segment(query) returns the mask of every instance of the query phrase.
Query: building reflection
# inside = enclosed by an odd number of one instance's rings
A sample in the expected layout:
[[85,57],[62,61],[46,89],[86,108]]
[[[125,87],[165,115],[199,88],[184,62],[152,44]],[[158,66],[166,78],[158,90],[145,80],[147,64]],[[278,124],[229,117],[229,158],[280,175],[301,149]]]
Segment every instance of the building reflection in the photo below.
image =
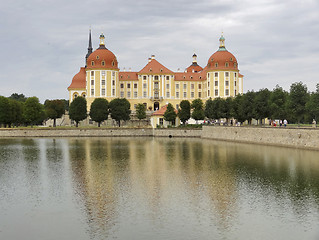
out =
[[74,187],[79,203],[85,212],[92,237],[101,236],[109,236],[118,222],[125,221],[129,222],[133,215],[138,213],[154,224],[167,223],[168,219],[174,218],[176,221],[195,222],[184,217],[185,211],[192,217],[204,222],[209,218],[211,222],[217,222],[218,227],[225,231],[233,226],[240,212],[240,202],[241,196],[238,189],[241,184],[253,189],[260,189],[261,194],[270,194],[279,199],[288,194],[290,199],[296,202],[295,206],[298,211],[304,205],[300,203],[300,199],[313,194],[319,200],[318,179],[319,160],[314,159],[315,153],[297,150],[269,147],[194,139],[138,138],[85,138],[83,139],[69,139],[69,155]]

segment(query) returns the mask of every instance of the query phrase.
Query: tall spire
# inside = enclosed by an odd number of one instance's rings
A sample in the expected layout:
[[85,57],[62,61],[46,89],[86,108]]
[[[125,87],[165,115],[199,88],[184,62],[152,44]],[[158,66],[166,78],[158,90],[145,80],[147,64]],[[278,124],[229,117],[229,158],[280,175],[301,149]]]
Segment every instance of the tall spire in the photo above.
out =
[[99,49],[106,49],[105,44],[105,37],[103,33],[101,33],[100,38],[99,36],[100,42]]
[[85,60],[86,65],[84,66],[87,66],[87,60],[90,55],[93,51],[91,37],[91,30],[90,28],[89,34],[89,38],[88,53],[86,55],[86,62]]

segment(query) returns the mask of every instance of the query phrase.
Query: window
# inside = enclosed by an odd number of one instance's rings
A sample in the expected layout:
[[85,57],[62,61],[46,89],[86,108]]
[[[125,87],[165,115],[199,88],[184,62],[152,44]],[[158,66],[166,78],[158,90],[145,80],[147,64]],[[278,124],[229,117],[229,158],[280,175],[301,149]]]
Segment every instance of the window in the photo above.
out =
[[218,81],[215,81],[215,86],[218,86]]
[[136,89],[138,85],[136,84],[138,83],[134,83],[134,88]]
[[112,95],[115,96],[115,89],[112,89]]
[[215,92],[215,96],[218,96],[218,90],[216,88]]
[[235,80],[234,84],[235,88],[237,86],[237,82]]
[[191,89],[194,89],[194,84],[192,82],[191,87]]
[[105,61],[102,61],[102,66],[105,66]]
[[166,84],[166,89],[169,89],[170,87],[170,85],[168,84]]
[[97,54],[96,59],[99,59],[99,56]]
[[158,82],[154,82],[154,88],[157,89],[159,88],[159,83]]
[[235,97],[237,94],[237,90],[235,90],[234,94],[235,92]]
[[166,80],[169,80],[171,78],[168,76],[166,76]]
[[154,79],[157,80],[160,78],[158,76],[154,76]]
[[131,92],[129,90],[127,93],[127,97],[130,98],[131,96]]
[[228,96],[229,94],[229,89],[226,89],[225,91],[225,95]]
[[105,88],[102,88],[101,94],[103,95],[101,96],[105,96]]
[[94,61],[91,61],[91,66],[94,66]]
[[115,86],[115,80],[113,80],[112,83],[113,86]]
[[229,86],[229,81],[225,81],[225,85],[228,86]]
[[91,89],[91,95],[94,96],[94,89]]
[[127,88],[130,88],[131,86],[131,84],[129,82],[127,85]]
[[143,88],[146,89],[147,88],[147,84],[145,83],[143,83]]
[[191,92],[191,98],[194,98],[194,92]]
[[187,96],[187,92],[183,92],[183,97],[186,98]]
[[134,98],[137,98],[138,96],[138,92],[136,91],[134,91]]
[[187,84],[183,84],[183,89],[187,89]]
[[170,92],[166,92],[166,97],[169,98],[170,96]]
[[105,82],[104,78],[101,82],[101,83],[104,87],[105,84]]
[[218,67],[218,63],[215,63],[215,67]]
[[201,92],[198,92],[198,98],[199,98],[203,97],[201,96]]
[[115,72],[113,70],[112,72],[112,76],[115,76]]
[[229,67],[229,63],[226,62],[225,65],[225,67]]
[[91,85],[94,85],[94,80],[91,80]]
[[225,72],[225,77],[229,77],[229,72]]
[[179,98],[179,92],[176,92],[176,98]]
[[201,89],[201,86],[203,85],[199,84],[198,85],[198,89]]
[[237,77],[237,73],[234,73],[234,77],[236,78]]
[[124,88],[124,84],[122,82],[120,85],[120,88],[124,89],[122,88]]
[[176,89],[179,89],[179,84],[176,84]]
[[103,71],[101,72],[102,76],[105,76],[105,71]]
[[208,87],[210,87],[210,82],[207,83]]
[[210,90],[208,90],[208,96],[210,96]]
[[91,76],[94,76],[94,71],[91,71]]
[[124,92],[122,90],[120,93],[120,97],[123,98],[124,98]]
[[234,63],[234,68],[238,67],[237,66],[237,63]]
[[159,93],[160,92],[156,91],[154,93],[154,98],[157,99],[159,98]]
[[218,72],[215,72],[215,77],[218,77]]
[[143,76],[143,80],[146,80],[148,78],[145,76]]
[[143,97],[146,98],[147,96],[147,92],[145,90],[143,93]]
[[160,118],[159,120],[159,124],[162,125],[163,125],[163,118]]

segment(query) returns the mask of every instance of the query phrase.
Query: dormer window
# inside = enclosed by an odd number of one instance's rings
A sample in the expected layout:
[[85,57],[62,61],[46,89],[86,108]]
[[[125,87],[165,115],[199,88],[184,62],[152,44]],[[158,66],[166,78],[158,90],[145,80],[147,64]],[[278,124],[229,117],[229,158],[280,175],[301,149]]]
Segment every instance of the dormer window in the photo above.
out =
[[163,72],[163,69],[160,69],[160,72]]
[[102,61],[102,66],[105,66],[105,61]]
[[96,59],[99,59],[99,56],[97,54]]
[[218,67],[218,63],[215,63],[215,67]]
[[152,72],[152,69],[150,67],[149,71]]
[[225,65],[225,67],[229,67],[229,63],[226,62]]
[[112,64],[113,67],[115,64],[113,59]]
[[231,56],[230,61],[233,61],[233,58]]
[[94,61],[91,61],[91,66],[94,66]]

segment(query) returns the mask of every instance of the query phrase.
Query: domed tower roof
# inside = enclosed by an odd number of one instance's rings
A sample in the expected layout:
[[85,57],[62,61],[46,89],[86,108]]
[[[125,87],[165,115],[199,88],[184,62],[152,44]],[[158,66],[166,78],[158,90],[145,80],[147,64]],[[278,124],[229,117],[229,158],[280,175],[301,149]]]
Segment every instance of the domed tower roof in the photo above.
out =
[[197,60],[197,56],[195,52],[193,55],[193,61],[191,65],[186,69],[186,72],[200,72],[204,69],[202,67],[198,65]]
[[103,32],[100,36],[100,43],[99,48],[94,51],[94,52],[90,54],[87,60],[87,68],[88,70],[95,69],[118,69],[118,64],[116,56],[109,50],[105,47],[104,41],[105,37],[104,38]]
[[223,35],[219,38],[220,44],[218,51],[215,52],[209,59],[207,65],[207,69],[208,71],[219,70],[238,70],[238,64],[237,60],[233,54],[228,51],[225,47],[225,39]]
[[85,90],[86,86],[86,74],[85,67],[81,67],[79,72],[73,77],[71,84],[68,88],[68,90],[73,89],[79,89],[84,88]]

